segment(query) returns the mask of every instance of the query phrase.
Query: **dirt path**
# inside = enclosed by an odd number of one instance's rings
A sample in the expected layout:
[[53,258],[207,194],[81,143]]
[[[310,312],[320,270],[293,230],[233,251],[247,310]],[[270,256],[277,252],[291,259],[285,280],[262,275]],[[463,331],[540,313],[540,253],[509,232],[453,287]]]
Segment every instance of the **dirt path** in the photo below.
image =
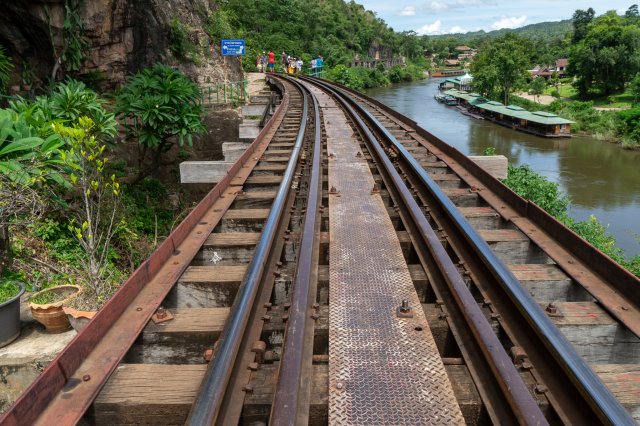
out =
[[256,95],[262,90],[266,87],[265,77],[265,73],[246,73],[247,85],[247,93],[249,97]]
[[539,97],[536,95],[530,95],[526,93],[522,92],[515,94],[518,96],[531,101],[534,102],[544,105],[548,105],[552,103],[556,98],[552,96],[548,95],[540,95]]

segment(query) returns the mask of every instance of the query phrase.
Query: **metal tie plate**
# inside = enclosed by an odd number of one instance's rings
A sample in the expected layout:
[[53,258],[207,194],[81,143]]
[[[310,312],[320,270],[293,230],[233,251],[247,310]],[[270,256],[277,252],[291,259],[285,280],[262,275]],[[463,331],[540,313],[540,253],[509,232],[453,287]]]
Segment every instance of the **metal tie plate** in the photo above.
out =
[[[327,133],[329,162],[329,187],[336,189],[329,194],[330,228],[329,389],[329,421],[330,425],[423,424],[464,424],[464,420],[417,295],[395,231],[379,192],[374,190],[374,180],[366,160],[358,154],[360,147],[343,113],[329,97],[314,89],[321,105]],[[402,315],[398,307],[407,300],[412,315]]]

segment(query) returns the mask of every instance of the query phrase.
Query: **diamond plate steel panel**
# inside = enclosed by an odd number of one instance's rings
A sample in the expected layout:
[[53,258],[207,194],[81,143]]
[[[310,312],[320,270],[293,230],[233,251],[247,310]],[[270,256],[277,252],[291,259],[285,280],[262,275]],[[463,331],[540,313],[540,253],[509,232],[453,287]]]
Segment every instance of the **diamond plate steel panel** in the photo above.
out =
[[[463,418],[416,293],[396,234],[380,195],[371,193],[374,181],[366,161],[357,155],[359,147],[342,111],[334,106],[331,99],[315,90],[322,106],[327,135],[329,159],[329,187],[335,187],[338,193],[330,196],[330,244],[329,419],[331,425],[426,424],[464,424]],[[414,318],[399,318],[395,311],[404,299],[409,300]]]

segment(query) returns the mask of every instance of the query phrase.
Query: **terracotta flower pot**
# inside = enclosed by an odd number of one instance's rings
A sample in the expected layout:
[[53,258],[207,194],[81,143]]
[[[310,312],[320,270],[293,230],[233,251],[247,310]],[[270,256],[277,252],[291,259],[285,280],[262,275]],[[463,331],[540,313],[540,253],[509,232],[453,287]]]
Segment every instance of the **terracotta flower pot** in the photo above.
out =
[[80,311],[70,307],[63,306],[63,310],[67,317],[70,323],[72,328],[78,332],[80,332],[93,317],[94,317],[97,312],[95,311]]
[[30,299],[47,292],[52,292],[60,296],[58,301],[46,304],[39,304],[29,301],[29,307],[34,318],[39,322],[46,327],[47,332],[53,334],[65,332],[70,328],[70,324],[66,314],[62,308],[63,304],[67,303],[80,294],[82,290],[79,286],[71,285],[63,285],[43,290],[33,295]]

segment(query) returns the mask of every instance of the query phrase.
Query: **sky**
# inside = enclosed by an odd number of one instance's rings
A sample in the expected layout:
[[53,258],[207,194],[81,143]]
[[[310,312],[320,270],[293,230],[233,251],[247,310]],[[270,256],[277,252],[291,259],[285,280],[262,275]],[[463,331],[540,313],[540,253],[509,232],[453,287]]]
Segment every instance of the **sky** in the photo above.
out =
[[558,21],[571,18],[576,9],[587,9],[592,6],[598,16],[609,10],[617,10],[621,15],[633,4],[633,0],[591,0],[585,1],[553,0],[400,0],[393,1],[385,0],[354,0],[369,10],[373,11],[396,31],[414,31],[422,35],[457,33],[482,30],[489,31],[505,28],[515,28],[536,23],[550,21]]

